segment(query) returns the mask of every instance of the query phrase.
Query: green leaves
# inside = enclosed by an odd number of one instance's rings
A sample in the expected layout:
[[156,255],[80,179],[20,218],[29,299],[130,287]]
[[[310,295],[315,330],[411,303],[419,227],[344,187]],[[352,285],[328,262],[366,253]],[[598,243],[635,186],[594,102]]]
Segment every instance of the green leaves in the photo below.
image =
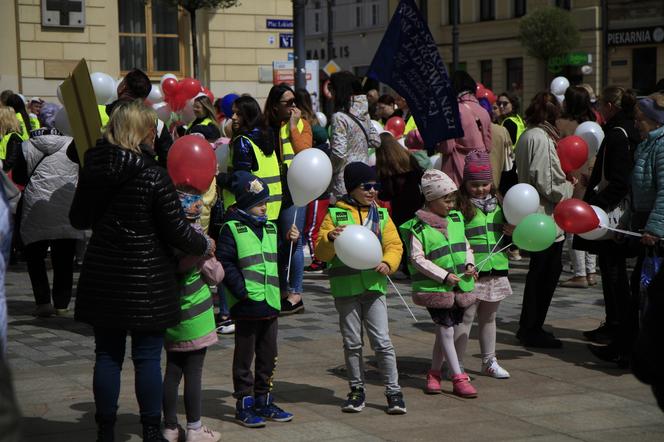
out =
[[240,5],[239,0],[167,0],[170,4],[178,5],[182,7],[189,12],[197,10],[203,8],[224,9]]
[[569,12],[556,7],[543,7],[536,10],[524,17],[520,22],[519,39],[530,55],[545,61],[554,56],[562,56],[577,46],[580,41],[580,33],[576,28]]

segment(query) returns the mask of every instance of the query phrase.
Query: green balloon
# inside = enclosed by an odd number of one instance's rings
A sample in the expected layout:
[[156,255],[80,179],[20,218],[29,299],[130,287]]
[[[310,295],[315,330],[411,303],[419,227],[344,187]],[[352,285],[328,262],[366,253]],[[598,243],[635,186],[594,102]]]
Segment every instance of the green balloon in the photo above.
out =
[[514,230],[512,238],[513,243],[521,249],[532,252],[537,252],[542,251],[550,247],[556,239],[557,231],[553,218],[544,214],[536,213],[527,216],[518,224]]

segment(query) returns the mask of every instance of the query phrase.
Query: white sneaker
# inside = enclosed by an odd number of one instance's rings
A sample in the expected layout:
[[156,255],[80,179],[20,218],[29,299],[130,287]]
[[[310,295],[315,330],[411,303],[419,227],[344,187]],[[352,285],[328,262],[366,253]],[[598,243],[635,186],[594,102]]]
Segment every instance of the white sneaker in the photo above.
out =
[[216,442],[220,440],[221,436],[219,432],[208,429],[206,426],[203,426],[197,430],[187,429],[186,442]]
[[179,442],[184,440],[184,436],[185,434],[183,429],[179,424],[176,429],[165,428],[162,433],[163,438],[170,442]]
[[217,333],[220,334],[233,334],[235,331],[235,323],[231,321],[224,321],[227,323],[223,323],[217,327]]
[[500,366],[495,358],[491,358],[487,363],[482,363],[482,368],[481,370],[483,374],[497,379],[505,379],[510,378],[509,372]]

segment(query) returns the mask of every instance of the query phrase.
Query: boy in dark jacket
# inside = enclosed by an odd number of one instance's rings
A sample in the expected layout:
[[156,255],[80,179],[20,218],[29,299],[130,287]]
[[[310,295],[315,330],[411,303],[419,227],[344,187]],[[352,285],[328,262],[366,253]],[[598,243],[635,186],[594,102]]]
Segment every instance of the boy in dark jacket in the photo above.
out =
[[[235,346],[233,364],[234,396],[237,400],[236,418],[243,426],[255,428],[265,426],[265,419],[281,422],[289,422],[294,416],[275,405],[270,391],[277,355],[277,320],[281,307],[277,260],[277,227],[267,220],[267,202],[269,198],[268,186],[263,180],[245,171],[238,171],[232,177],[231,186],[237,202],[227,210],[225,222],[219,236],[217,255],[225,270],[226,275],[223,282],[231,316],[235,321]],[[300,234],[294,224],[288,233],[288,240],[296,242]],[[256,357],[255,375],[250,371],[254,353]]]

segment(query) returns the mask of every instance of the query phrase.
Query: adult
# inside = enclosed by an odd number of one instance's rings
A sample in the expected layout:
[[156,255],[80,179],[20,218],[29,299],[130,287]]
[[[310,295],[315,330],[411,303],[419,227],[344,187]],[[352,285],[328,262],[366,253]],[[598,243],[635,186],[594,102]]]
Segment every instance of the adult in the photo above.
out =
[[31,130],[38,127],[34,127],[34,120],[30,118],[26,108],[25,103],[21,97],[17,94],[12,94],[7,99],[7,106],[11,107],[14,111],[19,122],[20,128],[20,134],[23,141],[28,140]]
[[13,109],[8,107],[0,107],[0,161],[2,161],[2,169],[6,172],[10,171],[16,162],[16,158],[21,149],[21,144],[23,140],[21,134],[21,128],[19,122]]
[[[72,137],[62,135],[55,129],[38,129],[31,132],[29,140],[23,143],[13,170],[13,179],[18,184],[24,185],[20,227],[20,233],[24,246],[24,252],[36,306],[34,316],[40,317],[61,316],[67,314],[72,293],[73,277],[73,266],[77,240],[84,239],[85,233],[72,227],[68,216],[78,180],[78,166],[69,160],[66,154],[67,148],[72,141]],[[53,272],[53,283],[52,290],[49,283],[45,261],[49,246]]]
[[380,147],[380,138],[369,117],[367,99],[362,93],[361,81],[353,74],[347,71],[343,71],[332,74],[329,87],[334,105],[334,113],[331,119],[330,157],[333,169],[333,175],[330,189],[333,196],[338,199],[347,194],[343,177],[346,165],[353,162],[369,163],[368,149]]
[[[539,211],[552,216],[555,207],[560,201],[572,197],[574,183],[567,181],[556,152],[557,143],[560,137],[555,125],[556,120],[560,115],[560,107],[555,96],[547,92],[540,92],[536,94],[526,112],[527,130],[521,135],[515,149],[517,170],[520,182],[531,184],[538,191],[540,202]],[[558,348],[563,345],[554,335],[543,330],[543,325],[562,270],[562,253],[564,234],[559,228],[556,240],[549,248],[539,252],[532,252],[525,284],[522,308],[517,337],[525,346],[548,348]]]
[[475,81],[467,72],[458,70],[452,76],[453,88],[457,94],[457,98],[461,124],[464,133],[463,137],[448,140],[439,144],[439,149],[443,156],[442,169],[459,187],[462,183],[465,158],[468,153],[475,150],[490,152],[492,146],[491,135],[491,118],[487,111],[481,106],[475,95],[477,85]]
[[394,107],[396,106],[394,97],[388,94],[385,94],[380,96],[376,105],[376,115],[381,123],[381,124],[385,125],[390,118],[394,116],[403,116],[403,111]]
[[[635,127],[634,114],[636,102],[635,92],[621,87],[609,87],[603,90],[599,105],[600,111],[606,123],[604,127],[605,137],[599,149],[594,167],[588,181],[588,185],[583,200],[598,207],[609,213],[626,209],[627,204],[626,199],[629,194],[635,148],[640,141],[640,135]],[[609,343],[608,347],[591,347],[591,351],[602,358],[625,362],[628,358],[630,336],[634,336],[633,324],[628,315],[630,311],[630,290],[626,264],[627,252],[610,240],[598,241],[588,241],[576,235],[573,247],[597,254],[601,276],[605,310],[605,321],[596,329],[582,333],[586,338],[594,342],[604,344]]]
[[[580,124],[589,121],[597,121],[591,104],[590,95],[585,87],[577,86],[570,86],[565,91],[561,117],[556,120],[556,125],[561,138],[573,135]],[[587,288],[596,284],[596,256],[583,250],[574,249],[572,243],[574,235],[568,235],[566,243],[570,250],[570,255],[574,273],[572,277],[560,283],[561,287],[576,288]],[[570,174],[580,181],[575,187],[573,197],[579,199],[583,198],[590,173],[595,160],[593,153],[589,151],[588,159],[584,165]]]
[[201,256],[214,254],[214,242],[194,230],[184,217],[176,191],[165,169],[158,165],[153,148],[157,130],[157,113],[138,101],[117,103],[102,138],[86,153],[70,214],[72,225],[79,229],[93,229],[78,283],[74,318],[93,325],[95,341],[95,358],[93,385],[99,441],[112,441],[120,391],[120,376],[124,359],[127,333],[131,334],[132,355],[135,371],[136,394],[139,405],[144,441],[163,441],[160,429],[162,394],[162,381],[160,367],[164,330],[180,322],[180,304],[173,250],[178,249],[187,254]]
[[213,142],[222,136],[216,121],[215,111],[209,98],[204,95],[202,95],[195,98],[192,106],[195,117],[194,121],[189,124],[184,134],[189,134],[198,133],[204,136],[209,142]]
[[7,100],[9,97],[10,96],[14,94],[15,93],[11,90],[7,89],[8,90],[3,90],[0,94],[0,105],[5,106],[7,106]]
[[308,121],[302,117],[302,111],[296,106],[294,90],[285,84],[281,84],[272,87],[268,95],[264,108],[264,114],[267,123],[272,129],[275,139],[275,146],[281,170],[282,184],[284,195],[280,215],[278,220],[279,236],[279,265],[280,287],[282,291],[281,315],[286,315],[303,311],[304,307],[302,299],[304,257],[301,238],[295,243],[291,257],[290,274],[290,279],[287,278],[289,271],[288,266],[291,243],[285,240],[294,221],[298,229],[302,232],[306,213],[305,207],[299,208],[294,205],[288,191],[286,175],[289,166],[294,156],[301,151],[312,146],[312,130]]
[[496,104],[498,106],[499,112],[498,122],[506,128],[510,136],[513,145],[515,146],[519,138],[526,128],[525,122],[519,113],[520,111],[520,101],[517,95],[510,91],[507,91],[500,94],[497,99]]

